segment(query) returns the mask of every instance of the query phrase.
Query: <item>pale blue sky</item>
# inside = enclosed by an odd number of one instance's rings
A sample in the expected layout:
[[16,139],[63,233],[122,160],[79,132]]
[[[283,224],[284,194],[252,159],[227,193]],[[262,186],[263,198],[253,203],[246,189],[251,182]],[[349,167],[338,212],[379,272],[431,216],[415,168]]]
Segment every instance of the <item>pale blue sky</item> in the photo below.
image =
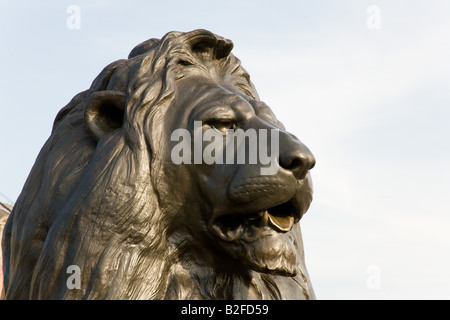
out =
[[[96,75],[110,62],[124,58],[135,45],[149,38],[161,38],[168,30],[187,31],[202,27],[232,40],[235,44],[234,53],[249,72],[262,100],[269,104],[279,119],[311,149],[318,160],[312,174],[315,190],[313,205],[302,221],[307,265],[318,299],[450,299],[450,203],[450,105],[450,2],[446,1],[240,1],[44,1],[0,0],[0,66],[3,75],[0,79],[0,193],[12,200],[16,199],[40,149],[48,137],[55,115],[75,94],[88,88]],[[66,25],[68,5],[77,5],[81,11],[80,29],[69,30]],[[366,11],[371,4],[380,9],[380,30],[370,30],[365,22],[372,16]]]

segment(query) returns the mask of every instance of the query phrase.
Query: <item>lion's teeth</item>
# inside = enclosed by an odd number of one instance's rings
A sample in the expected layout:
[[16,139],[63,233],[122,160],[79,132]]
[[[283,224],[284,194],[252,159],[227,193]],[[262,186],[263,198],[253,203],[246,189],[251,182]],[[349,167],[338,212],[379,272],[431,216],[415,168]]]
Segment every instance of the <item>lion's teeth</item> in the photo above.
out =
[[231,229],[224,226],[222,226],[214,225],[213,227],[217,233],[220,237],[222,239],[226,241],[233,241],[239,238],[242,234],[243,230],[242,226],[238,226],[237,228]]
[[272,226],[276,228],[281,231],[286,232],[290,231],[292,227],[294,224],[294,217],[290,216],[275,216],[268,214],[268,218]]
[[266,209],[265,211],[261,211],[260,213],[257,213],[261,216],[260,225],[264,227],[264,226],[268,226],[269,218],[270,215]]
[[232,241],[236,240],[241,237],[243,230],[244,230],[242,226],[240,224],[238,227],[234,229],[230,229],[226,232],[225,236],[228,241]]

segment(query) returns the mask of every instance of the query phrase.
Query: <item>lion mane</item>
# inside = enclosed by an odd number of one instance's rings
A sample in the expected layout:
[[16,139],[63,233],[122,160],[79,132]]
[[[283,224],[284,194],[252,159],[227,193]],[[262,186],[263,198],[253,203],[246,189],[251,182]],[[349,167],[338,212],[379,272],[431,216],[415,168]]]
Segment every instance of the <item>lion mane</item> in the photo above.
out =
[[[240,273],[217,270],[207,265],[193,265],[187,256],[168,241],[173,215],[164,203],[171,197],[176,198],[178,194],[172,194],[162,170],[165,161],[161,158],[165,134],[164,126],[172,116],[170,107],[176,99],[176,81],[184,76],[176,67],[181,64],[188,64],[195,56],[202,56],[206,71],[208,61],[214,60],[217,73],[244,95],[254,99],[259,99],[248,74],[242,67],[239,60],[230,53],[233,43],[204,29],[188,32],[169,32],[163,38],[147,40],[134,48],[127,59],[118,60],[106,66],[95,79],[89,89],[76,95],[56,116],[51,134],[38,156],[30,174],[6,224],[3,238],[4,284],[3,299],[265,299],[315,298],[304,266],[300,265],[300,274],[288,281],[281,275],[262,273],[252,270]],[[73,289],[67,285],[69,266],[78,266],[81,287]],[[297,243],[301,257],[303,252],[299,229]],[[295,296],[283,295],[284,290],[297,292]]]

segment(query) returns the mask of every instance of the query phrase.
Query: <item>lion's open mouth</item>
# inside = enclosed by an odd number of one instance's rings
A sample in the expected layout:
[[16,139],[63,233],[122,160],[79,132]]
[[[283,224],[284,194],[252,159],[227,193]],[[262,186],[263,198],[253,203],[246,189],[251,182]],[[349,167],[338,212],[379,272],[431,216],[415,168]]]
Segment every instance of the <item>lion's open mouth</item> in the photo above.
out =
[[215,232],[222,240],[229,241],[243,240],[247,242],[251,242],[261,237],[274,231],[284,233],[290,231],[295,223],[299,221],[299,214],[292,200],[282,204],[250,214],[227,214],[216,219],[212,225]]

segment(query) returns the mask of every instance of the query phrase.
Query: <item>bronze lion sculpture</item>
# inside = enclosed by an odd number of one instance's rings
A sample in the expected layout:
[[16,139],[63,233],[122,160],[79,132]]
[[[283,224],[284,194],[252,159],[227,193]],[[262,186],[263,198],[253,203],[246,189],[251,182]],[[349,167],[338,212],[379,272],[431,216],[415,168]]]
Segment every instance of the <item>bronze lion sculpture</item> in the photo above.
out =
[[[140,44],[132,50],[128,58],[111,63],[96,78],[89,89],[76,95],[56,116],[51,135],[40,152],[5,227],[3,240],[4,278],[3,299],[314,299],[315,295],[306,269],[299,220],[308,209],[312,199],[312,186],[309,171],[316,161],[307,147],[285,129],[265,103],[260,100],[248,74],[231,51],[234,43],[206,30],[196,30],[191,32],[169,32],[161,39],[151,39]],[[172,133],[180,127],[194,134],[194,124],[200,121],[203,132],[210,129],[224,137],[232,130],[270,130],[278,135],[274,174],[261,174],[262,163],[237,162],[233,164],[196,162],[175,163],[171,157],[180,140],[173,139]],[[68,279],[72,270],[78,270],[78,286],[69,286]],[[207,147],[204,139],[200,151]]]

